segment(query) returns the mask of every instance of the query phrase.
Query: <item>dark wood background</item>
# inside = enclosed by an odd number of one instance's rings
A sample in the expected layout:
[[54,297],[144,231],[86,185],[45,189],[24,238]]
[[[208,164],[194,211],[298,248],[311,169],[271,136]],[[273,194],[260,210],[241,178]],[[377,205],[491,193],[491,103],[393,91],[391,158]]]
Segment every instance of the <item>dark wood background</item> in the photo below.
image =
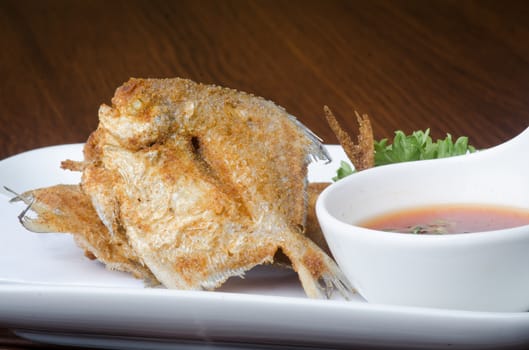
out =
[[[329,105],[350,132],[356,128],[353,110],[368,114],[372,119],[376,138],[391,137],[397,128],[409,132],[430,127],[434,137],[467,135],[476,147],[483,148],[498,144],[518,134],[529,125],[529,1],[286,1],[146,1],[89,0],[77,1],[0,0],[0,159],[37,147],[84,141],[97,124],[97,111],[100,103],[109,103],[115,89],[130,77],[181,77],[235,88],[266,97],[285,107],[330,144],[337,141],[323,118],[322,105]],[[5,330],[0,330],[0,349],[37,346],[12,336]]]

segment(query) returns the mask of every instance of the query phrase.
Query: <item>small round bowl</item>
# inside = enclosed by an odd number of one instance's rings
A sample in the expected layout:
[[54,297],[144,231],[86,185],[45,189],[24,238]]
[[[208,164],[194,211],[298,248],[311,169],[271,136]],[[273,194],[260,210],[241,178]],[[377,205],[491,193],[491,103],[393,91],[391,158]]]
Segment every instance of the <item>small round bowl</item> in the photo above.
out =
[[339,266],[359,293],[370,303],[471,310],[517,312],[529,310],[529,226],[485,232],[442,235],[419,235],[379,231],[360,227],[355,224],[368,218],[400,209],[443,204],[478,204],[507,206],[529,209],[529,171],[527,162],[514,151],[529,140],[529,133],[525,131],[521,136],[495,148],[468,155],[438,160],[403,163],[375,168],[356,173],[329,186],[320,196],[316,205],[317,216],[328,244]]

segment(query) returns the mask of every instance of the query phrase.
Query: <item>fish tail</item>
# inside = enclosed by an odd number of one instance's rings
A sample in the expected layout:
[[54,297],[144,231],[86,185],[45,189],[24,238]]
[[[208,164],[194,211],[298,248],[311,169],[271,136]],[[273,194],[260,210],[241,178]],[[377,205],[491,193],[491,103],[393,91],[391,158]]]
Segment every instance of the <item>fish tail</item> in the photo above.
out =
[[330,298],[334,290],[338,290],[343,297],[349,299],[350,294],[354,293],[354,289],[346,277],[334,261],[313,242],[309,239],[301,234],[293,232],[295,242],[291,242],[280,247],[291,261],[293,269],[297,272],[304,290],[308,297],[313,298]]

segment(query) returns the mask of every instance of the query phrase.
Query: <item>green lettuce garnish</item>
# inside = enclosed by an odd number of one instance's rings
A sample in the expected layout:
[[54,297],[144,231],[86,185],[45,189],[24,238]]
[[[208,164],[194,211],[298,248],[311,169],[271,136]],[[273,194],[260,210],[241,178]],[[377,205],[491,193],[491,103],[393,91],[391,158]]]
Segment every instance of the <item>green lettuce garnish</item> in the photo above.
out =
[[[434,142],[429,134],[431,130],[427,129],[424,131],[415,131],[410,136],[399,130],[395,132],[395,136],[392,144],[388,144],[388,139],[384,139],[374,142],[375,158],[375,166],[411,161],[443,158],[475,152],[475,148],[468,144],[468,137],[459,137],[454,143],[450,134],[447,134],[446,139],[440,139]],[[355,172],[349,163],[342,161],[336,175],[332,181],[336,181],[350,175]]]
[[338,168],[336,172],[336,176],[332,178],[333,181],[337,181],[354,173],[354,170],[350,164],[342,160],[340,163],[340,167]]

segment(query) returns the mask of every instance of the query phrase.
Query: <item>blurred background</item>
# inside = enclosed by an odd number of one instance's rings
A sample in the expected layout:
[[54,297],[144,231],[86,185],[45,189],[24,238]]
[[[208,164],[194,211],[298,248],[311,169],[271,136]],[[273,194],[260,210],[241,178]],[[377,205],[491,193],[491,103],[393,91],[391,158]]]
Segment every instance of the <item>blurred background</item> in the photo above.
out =
[[370,115],[376,138],[391,137],[396,129],[407,131],[430,128],[434,137],[469,135],[475,147],[489,147],[514,136],[529,124],[529,1],[422,1],[416,0],[394,1],[262,1],[226,0],[222,1],[64,0],[0,0],[0,140],[0,158],[37,147],[84,141],[97,124],[97,113],[100,103],[109,103],[115,89],[130,77],[182,77],[246,91],[275,101],[310,127],[327,143],[337,143],[323,116],[322,105],[329,105],[346,129],[353,133],[357,128],[353,110]]

